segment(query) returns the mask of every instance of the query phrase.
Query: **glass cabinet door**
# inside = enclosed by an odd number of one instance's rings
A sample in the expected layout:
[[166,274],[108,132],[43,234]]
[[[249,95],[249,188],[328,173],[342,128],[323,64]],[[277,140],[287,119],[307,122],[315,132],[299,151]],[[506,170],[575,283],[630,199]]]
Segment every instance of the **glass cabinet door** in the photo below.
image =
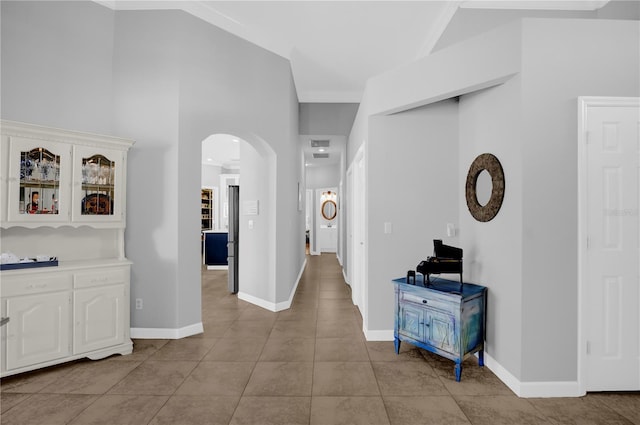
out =
[[97,154],[87,158],[81,158],[82,170],[82,188],[81,209],[81,215],[113,215],[114,183],[116,163],[101,154]]
[[20,176],[19,209],[21,214],[59,214],[58,201],[60,197],[60,156],[42,147],[38,147],[28,151],[20,151]]
[[74,194],[73,221],[84,222],[117,221],[122,219],[120,201],[123,195],[121,186],[122,170],[124,166],[122,152],[118,151],[76,146],[74,153]]
[[32,222],[55,222],[68,220],[68,206],[69,202],[68,183],[70,160],[70,148],[64,144],[58,144],[50,142],[13,138],[11,140],[8,214],[10,220]]

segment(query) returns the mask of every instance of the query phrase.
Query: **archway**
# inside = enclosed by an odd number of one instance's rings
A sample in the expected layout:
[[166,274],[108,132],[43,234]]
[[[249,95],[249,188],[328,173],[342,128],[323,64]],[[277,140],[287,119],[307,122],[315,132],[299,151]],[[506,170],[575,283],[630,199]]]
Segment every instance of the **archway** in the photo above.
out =
[[[276,154],[266,141],[251,133],[235,130],[222,132],[218,132],[206,138],[202,143],[225,144],[224,148],[231,152],[227,162],[207,161],[208,156],[201,156],[201,163],[211,162],[220,164],[209,168],[218,168],[202,173],[201,183],[208,182],[205,186],[217,187],[218,198],[212,231],[225,232],[228,218],[225,195],[226,191],[225,182],[241,182],[239,209],[239,244],[238,266],[239,298],[267,308],[275,301],[276,252],[276,176],[275,172]],[[229,143],[237,144],[237,150],[230,149]],[[202,203],[195,207],[202,209]],[[237,152],[237,157],[232,156]]]

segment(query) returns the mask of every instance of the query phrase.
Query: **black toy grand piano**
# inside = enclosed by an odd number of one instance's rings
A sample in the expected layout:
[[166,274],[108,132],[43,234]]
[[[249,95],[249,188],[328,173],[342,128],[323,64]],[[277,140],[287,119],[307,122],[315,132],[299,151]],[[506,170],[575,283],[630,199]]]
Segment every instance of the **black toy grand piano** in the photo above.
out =
[[460,248],[444,245],[441,240],[434,240],[434,256],[430,257],[423,261],[417,266],[416,271],[424,275],[425,282],[426,286],[431,284],[430,275],[435,274],[448,273],[459,274],[460,278],[461,292],[462,290],[463,281],[462,274],[462,264],[463,250]]

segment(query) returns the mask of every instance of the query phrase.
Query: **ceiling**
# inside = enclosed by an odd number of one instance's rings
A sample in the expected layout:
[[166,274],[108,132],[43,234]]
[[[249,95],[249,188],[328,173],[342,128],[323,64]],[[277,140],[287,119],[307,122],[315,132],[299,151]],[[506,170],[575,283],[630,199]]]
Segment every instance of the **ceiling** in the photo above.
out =
[[496,1],[474,0],[450,0],[446,1],[428,0],[391,1],[375,0],[308,1],[304,0],[275,1],[263,0],[254,1],[240,0],[231,1],[159,0],[96,0],[96,2],[116,10],[180,9],[268,50],[289,60],[300,102],[342,102],[359,103],[367,80],[371,77],[413,61],[430,53],[458,8],[595,10],[608,2],[601,0],[510,0]]
[[226,134],[217,134],[207,137],[202,143],[202,164],[220,166],[229,169],[238,169],[240,166],[240,139],[234,136]]
[[[429,55],[458,9],[465,8],[574,10],[595,10],[606,4],[608,0],[509,0],[495,1],[475,0],[421,1],[347,0],[321,1],[296,0],[282,1],[260,0],[256,1],[238,0],[232,1],[158,0],[93,0],[114,10],[135,10],[176,9],[182,10],[289,60],[298,96],[300,102],[360,103],[367,79]],[[218,159],[219,164],[230,161],[232,156]],[[203,154],[203,163],[209,156]]]

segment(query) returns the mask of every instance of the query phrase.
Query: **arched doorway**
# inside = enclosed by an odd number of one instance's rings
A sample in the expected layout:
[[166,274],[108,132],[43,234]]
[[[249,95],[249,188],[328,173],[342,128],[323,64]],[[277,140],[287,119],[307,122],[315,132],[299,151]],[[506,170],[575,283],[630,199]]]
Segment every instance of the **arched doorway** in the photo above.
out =
[[[276,176],[275,172],[276,156],[272,148],[261,138],[251,133],[236,131],[214,133],[203,140],[201,158],[202,170],[200,191],[211,186],[213,195],[217,191],[217,198],[213,202],[213,221],[210,232],[223,232],[228,229],[229,211],[226,186],[230,183],[240,184],[239,214],[238,267],[239,298],[268,308],[275,292],[275,273],[276,267],[275,244]],[[216,152],[224,153],[223,161],[214,157]],[[195,207],[202,209],[202,202]]]

